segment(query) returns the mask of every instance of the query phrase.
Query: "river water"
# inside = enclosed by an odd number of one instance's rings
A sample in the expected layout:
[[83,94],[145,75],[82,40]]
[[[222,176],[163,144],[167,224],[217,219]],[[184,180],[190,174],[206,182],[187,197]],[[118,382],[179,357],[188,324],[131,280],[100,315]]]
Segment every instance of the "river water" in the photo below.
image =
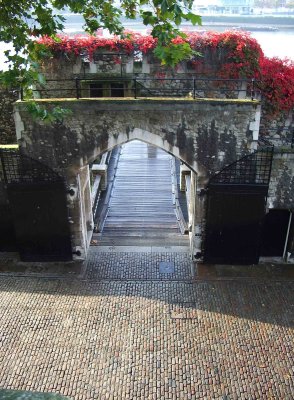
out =
[[[294,17],[293,19],[293,29],[286,29],[280,26],[277,31],[267,30],[258,30],[252,26],[252,30],[248,29],[254,39],[255,38],[259,43],[264,53],[268,57],[288,58],[294,60]],[[81,31],[81,25],[80,21],[75,21],[73,22],[68,22],[65,27],[65,32],[69,34],[79,31]],[[146,33],[146,27],[137,22],[127,22],[125,26],[127,30],[134,30],[142,33]],[[192,29],[203,31],[204,30],[214,30],[220,32],[230,29],[233,29],[233,27],[205,25],[203,26]]]
[[[264,53],[267,57],[271,57],[288,58],[294,60],[294,29],[283,29],[282,26],[279,30],[275,31],[266,30],[262,31],[255,31],[253,27],[252,31],[248,30],[251,34],[251,36],[257,40],[261,47]],[[212,30],[223,31],[228,28],[222,27],[215,27],[209,26],[211,27],[203,27],[208,30]]]

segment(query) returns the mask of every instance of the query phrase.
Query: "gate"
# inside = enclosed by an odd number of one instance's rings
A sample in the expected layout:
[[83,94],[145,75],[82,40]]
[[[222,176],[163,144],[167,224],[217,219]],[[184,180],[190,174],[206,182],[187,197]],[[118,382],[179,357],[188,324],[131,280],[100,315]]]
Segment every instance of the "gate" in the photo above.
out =
[[8,201],[5,185],[0,180],[0,251],[16,251],[15,237],[13,225],[13,219]]
[[261,232],[265,209],[271,170],[273,151],[273,147],[261,148],[255,152],[240,159],[225,168],[210,179],[208,186],[208,192],[206,215],[206,225],[204,259],[204,263],[233,264],[256,264],[259,260],[261,240]]
[[24,155],[18,150],[1,150],[0,155],[2,164],[4,179],[6,184],[10,210],[12,215],[17,251],[18,249],[22,261],[67,261],[72,260],[72,254],[66,200],[66,188],[64,179],[48,167],[39,162]]

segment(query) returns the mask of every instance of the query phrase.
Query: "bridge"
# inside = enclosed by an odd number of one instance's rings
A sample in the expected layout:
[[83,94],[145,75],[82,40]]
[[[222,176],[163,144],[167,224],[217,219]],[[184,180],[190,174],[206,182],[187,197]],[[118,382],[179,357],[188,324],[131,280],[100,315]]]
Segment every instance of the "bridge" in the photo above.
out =
[[188,251],[189,242],[187,232],[187,221],[188,217],[186,196],[178,191],[178,183],[179,161],[164,151],[140,141],[135,140],[127,143],[114,152],[110,159],[109,166],[111,170],[110,175],[113,180],[112,185],[109,184],[109,194],[102,197],[98,205],[94,220],[95,228],[91,244],[99,246],[137,246],[153,248],[163,247],[168,249],[172,246],[176,248],[183,247]]

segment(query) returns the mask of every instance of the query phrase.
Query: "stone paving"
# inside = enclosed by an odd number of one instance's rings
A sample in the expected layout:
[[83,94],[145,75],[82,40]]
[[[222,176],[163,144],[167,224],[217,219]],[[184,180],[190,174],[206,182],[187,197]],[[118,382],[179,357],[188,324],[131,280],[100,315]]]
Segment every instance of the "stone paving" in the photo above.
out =
[[[147,255],[138,253],[122,254],[109,254],[109,269],[113,265],[115,278],[119,278],[118,270],[121,260],[133,262],[134,280],[127,274],[129,280],[111,279],[111,273],[106,269],[107,258],[105,254],[93,255],[88,274],[83,280],[29,278],[2,276],[0,280],[0,388],[55,392],[77,400],[94,399],[207,399],[281,399],[292,400],[294,396],[293,329],[293,313],[294,307],[293,282],[215,281],[202,281],[194,282],[187,280],[188,262],[184,254],[178,255],[167,253],[156,255],[146,265],[152,272],[137,280],[137,272],[145,262]],[[153,274],[161,261],[177,263],[175,271],[177,279]],[[179,275],[183,264],[183,276]]]
[[[127,251],[114,252],[108,251],[97,252],[96,248],[91,248],[91,256],[88,264],[87,279],[93,279],[146,280],[191,280],[191,264],[190,255],[187,251],[183,252],[162,252],[157,251],[153,252],[142,250],[139,254]],[[174,273],[161,273],[159,267],[161,262],[171,262],[174,267]]]

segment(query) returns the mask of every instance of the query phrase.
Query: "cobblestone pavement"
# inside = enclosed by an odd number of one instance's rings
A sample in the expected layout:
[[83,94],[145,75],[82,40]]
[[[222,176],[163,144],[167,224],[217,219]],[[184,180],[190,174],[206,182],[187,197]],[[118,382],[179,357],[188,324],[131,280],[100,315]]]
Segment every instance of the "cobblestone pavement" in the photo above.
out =
[[[112,280],[105,266],[106,254],[96,255],[85,281],[74,280],[0,277],[0,387],[6,388],[56,392],[74,399],[177,399],[294,399],[293,333],[294,283],[226,281],[190,282],[186,280],[187,266],[183,268],[183,281],[180,275],[182,257],[166,253],[152,259],[150,270],[161,261],[178,263],[175,268],[177,279],[152,280],[145,275],[146,280]],[[147,255],[133,253],[123,256],[140,268]],[[109,257],[109,267],[119,268],[122,253]],[[106,274],[99,273],[99,263]]]
[[[191,262],[189,252],[151,252],[143,251],[139,253],[125,252],[115,253],[103,251],[104,252],[98,252],[92,247],[91,256],[88,265],[87,279],[103,279],[136,280],[191,280]],[[167,263],[173,263],[174,273],[161,273],[160,267],[161,263]]]

